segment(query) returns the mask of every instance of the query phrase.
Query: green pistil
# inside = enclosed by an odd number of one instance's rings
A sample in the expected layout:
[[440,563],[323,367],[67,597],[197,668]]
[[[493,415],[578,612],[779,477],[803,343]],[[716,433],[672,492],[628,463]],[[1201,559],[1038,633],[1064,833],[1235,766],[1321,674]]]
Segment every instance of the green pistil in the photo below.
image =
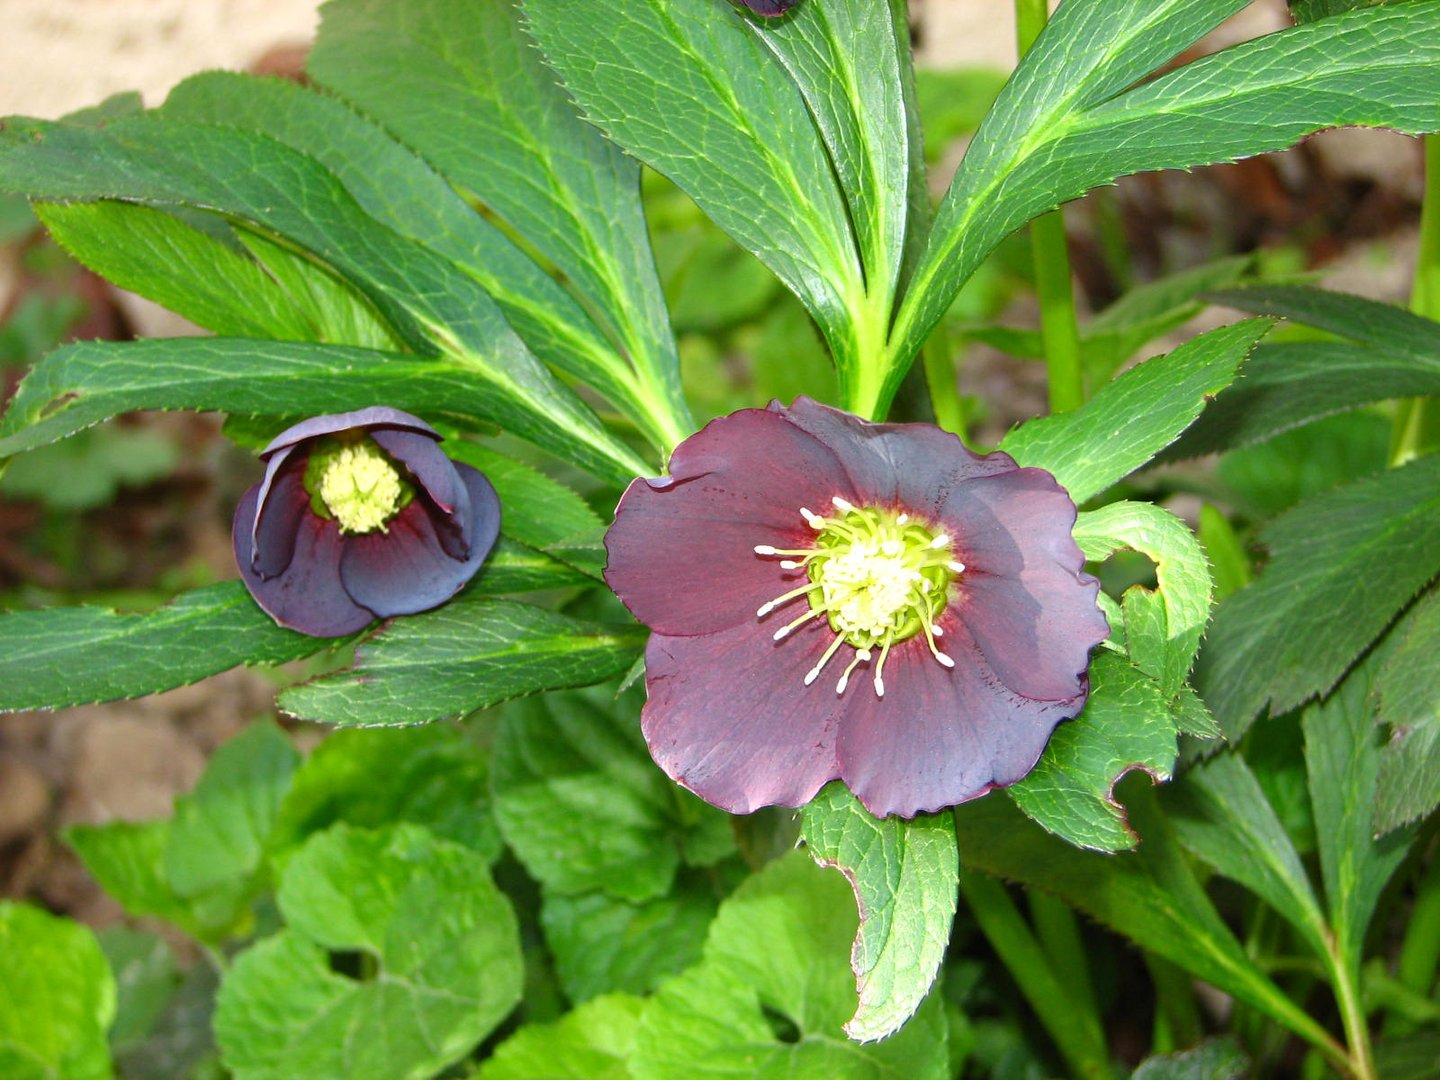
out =
[[388,530],[388,524],[413,498],[414,490],[387,456],[371,439],[336,439],[310,454],[303,483],[311,498],[312,509],[319,515],[336,521],[342,533],[360,534]]
[[842,694],[854,669],[879,651],[874,680],[877,696],[884,696],[883,667],[891,647],[923,633],[933,657],[947,668],[954,662],[934,644],[941,632],[937,622],[947,603],[950,585],[965,567],[954,559],[949,537],[911,519],[907,513],[873,507],[857,507],[839,497],[831,499],[837,514],[824,518],[802,507],[800,512],[817,536],[811,549],[781,550],[762,544],[754,549],[762,557],[785,556],[780,565],[786,569],[804,569],[808,582],[763,605],[756,614],[762,619],[778,607],[804,595],[811,609],[773,634],[778,641],[806,622],[824,616],[835,638],[803,681],[809,686],[842,645],[850,645],[856,653],[837,684],[837,692]]

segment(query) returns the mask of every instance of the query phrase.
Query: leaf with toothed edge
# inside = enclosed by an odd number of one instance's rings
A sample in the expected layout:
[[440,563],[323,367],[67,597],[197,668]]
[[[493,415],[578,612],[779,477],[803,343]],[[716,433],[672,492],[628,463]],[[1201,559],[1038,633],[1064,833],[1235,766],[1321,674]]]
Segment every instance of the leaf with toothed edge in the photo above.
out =
[[1170,778],[1177,751],[1177,732],[1211,738],[1218,732],[1202,702],[1186,682],[1209,613],[1211,578],[1204,554],[1192,532],[1169,512],[1150,504],[1121,502],[1078,515],[1074,536],[1088,559],[1101,561],[1123,547],[1141,551],[1157,562],[1158,590],[1132,586],[1122,598],[1122,626],[1112,625],[1112,630],[1123,630],[1124,657],[1112,651],[1095,653],[1090,670],[1091,692],[1083,713],[1057,729],[1034,771],[1007,791],[1020,808],[1049,830],[1082,847],[1111,851],[1132,848],[1136,840],[1112,791],[1124,773],[1138,768],[1158,779]]
[[851,966],[857,979],[858,1002],[855,1014],[846,1024],[846,1033],[860,1042],[882,1039],[899,1030],[923,1002],[935,978],[948,943],[956,906],[959,868],[951,813],[921,816],[909,821],[896,817],[876,819],[838,782],[829,784],[804,810],[802,834],[815,860],[841,870],[849,880],[859,908],[860,924],[851,952]]

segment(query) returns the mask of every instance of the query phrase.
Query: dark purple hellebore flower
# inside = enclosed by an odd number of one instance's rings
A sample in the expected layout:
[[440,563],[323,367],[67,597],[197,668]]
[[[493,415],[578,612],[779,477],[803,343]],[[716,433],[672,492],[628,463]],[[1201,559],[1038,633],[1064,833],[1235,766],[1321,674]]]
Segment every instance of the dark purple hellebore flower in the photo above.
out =
[[641,721],[653,757],[672,778],[713,804],[738,814],[771,804],[803,806],[825,782],[839,777],[877,816],[934,811],[1016,782],[1032,769],[1056,724],[1079,713],[1088,694],[1088,654],[1109,632],[1096,601],[1098,589],[1071,534],[1076,506],[1048,472],[1019,466],[1005,453],[976,456],[954,436],[928,424],[873,424],[802,397],[791,407],[743,410],[716,420],[675,448],[668,477],[635,480],[625,492],[607,536],[606,580],[636,617],[654,630],[646,651],[648,700]]
[[417,417],[394,408],[372,407],[353,412],[315,417],[289,428],[274,439],[260,455],[267,462],[263,481],[245,493],[233,517],[232,540],[242,578],[259,605],[282,625],[313,636],[339,636],[360,630],[375,619],[429,610],[450,598],[475,574],[497,539],[500,517],[499,501],[487,478],[473,467],[450,461],[437,446],[442,437]]

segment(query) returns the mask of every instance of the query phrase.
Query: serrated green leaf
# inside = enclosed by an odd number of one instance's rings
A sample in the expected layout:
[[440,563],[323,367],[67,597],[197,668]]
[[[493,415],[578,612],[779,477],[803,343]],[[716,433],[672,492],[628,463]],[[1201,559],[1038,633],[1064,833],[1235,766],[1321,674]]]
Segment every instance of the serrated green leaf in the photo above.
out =
[[[636,1080],[670,1080],[678,1076],[767,1080],[879,1080],[937,1080],[947,1074],[946,1028],[938,998],[930,1000],[904,1029],[880,1043],[858,1045],[845,1039],[841,1028],[854,1006],[854,982],[845,959],[856,927],[854,901],[840,875],[819,868],[806,854],[796,852],[772,864],[746,881],[721,907],[706,942],[703,962],[660,988],[645,1009],[630,1068]],[[766,1013],[793,1028],[787,1036],[776,1033]]]
[[437,837],[470,847],[491,863],[500,853],[501,843],[491,810],[486,757],[462,732],[449,725],[435,724],[422,727],[342,730],[330,734],[299,767],[280,807],[269,843],[274,858],[284,861],[311,836],[340,821],[360,828],[375,828],[400,821],[424,827]]
[[102,200],[94,202],[37,204],[37,213],[54,239],[75,258],[120,287],[139,293],[205,328],[222,335],[311,341],[316,332],[280,285],[251,260],[169,213],[139,204]]
[[[1134,585],[1123,597],[1126,620],[1126,648],[1134,665],[1157,682],[1168,701],[1181,692],[1209,617],[1212,585],[1207,560],[1193,532],[1173,514],[1152,504],[1124,501],[1079,514],[1073,534],[1087,560],[1102,561],[1121,549],[1133,549],[1149,556],[1155,563],[1159,598],[1142,587]],[[1135,624],[1133,634],[1129,624],[1133,615]]]
[[[324,342],[400,353],[405,351],[405,344],[359,291],[328,267],[312,261],[304,254],[247,229],[239,228],[235,233],[241,244],[279,285],[314,330],[306,335]],[[269,331],[264,337],[282,336]]]
[[635,627],[583,622],[532,606],[484,597],[467,591],[440,608],[392,623],[358,648],[355,668],[284,691],[279,702],[281,709],[298,718],[345,725],[374,726],[419,723],[460,715],[537,691],[595,684],[619,674],[631,664],[643,644],[644,633]]
[[956,808],[955,817],[962,865],[1050,892],[1120,933],[1238,999],[1247,1002],[1283,1026],[1317,1044],[1333,1045],[1324,1029],[1270,980],[1234,937],[1195,878],[1167,822],[1153,803],[1153,791],[1139,786],[1127,804],[1130,817],[1144,841],[1136,852],[1116,855],[1082,851],[1029,822],[1005,800],[984,797]]
[[1399,0],[1287,0],[1290,13],[1297,23],[1307,22],[1343,13],[1358,8],[1378,7],[1388,3],[1402,2]]
[[100,130],[15,118],[0,129],[0,187],[60,201],[105,197],[220,210],[263,232],[276,233],[309,252],[363,292],[408,346],[425,355],[444,354],[447,363],[472,375],[485,388],[478,398],[488,417],[539,445],[613,480],[623,481],[647,467],[604,429],[589,407],[530,354],[480,285],[451,262],[373,221],[333,175],[316,161],[272,139],[235,129],[171,121],[145,114],[115,122]]
[[11,1080],[104,1080],[113,1074],[105,1035],[116,1012],[115,984],[108,963],[89,928],[25,904],[0,901],[0,1074]]
[[1433,4],[1411,3],[1343,15],[1269,35],[1197,60],[1149,82],[1142,78],[1245,4],[1243,0],[1122,0],[1112,3],[1073,3],[1060,11],[1024,60],[975,138],[937,215],[932,238],[892,332],[890,393],[957,291],[1001,239],[1037,215],[1119,176],[1150,170],[1187,168],[1280,149],[1321,128],[1354,124],[1421,133],[1440,127],[1434,100],[1440,73],[1440,10]]
[[778,59],[802,95],[821,136],[848,208],[870,295],[886,309],[895,294],[905,247],[909,207],[911,116],[906,107],[903,88],[910,75],[908,23],[896,20],[892,0],[848,0],[842,3],[801,5],[790,18],[774,25],[748,19],[745,24],[758,42]]
[[1381,834],[1427,815],[1440,803],[1440,693],[1432,672],[1433,657],[1440,654],[1440,592],[1432,586],[1391,633],[1398,640],[1377,677],[1378,722],[1390,726],[1392,736],[1380,750],[1374,828]]
[[1162,456],[1170,461],[1251,445],[1296,427],[1341,411],[1400,397],[1440,395],[1440,354],[1425,362],[1386,350],[1340,342],[1306,342],[1260,346],[1244,365],[1241,379],[1221,394],[1194,426]]
[[1189,771],[1167,791],[1165,803],[1181,844],[1221,874],[1251,890],[1296,928],[1318,957],[1327,955],[1328,926],[1299,855],[1247,763],[1238,753],[1223,753]]
[[999,446],[1023,466],[1037,466],[1051,472],[1078,504],[1089,499],[1144,465],[1174,440],[1199,416],[1207,400],[1233,381],[1240,364],[1272,324],[1269,320],[1249,320],[1202,334],[1164,356],[1151,359],[1110,382],[1085,405],[1071,412],[1033,420],[1011,431]]
[[[347,0],[326,5],[316,45],[306,64],[310,74],[389,128],[456,186],[475,195],[557,267],[610,332],[638,376],[632,400],[640,400],[669,445],[688,433],[691,423],[680,391],[678,361],[655,269],[640,198],[638,165],[583,121],[520,25],[517,7],[506,0],[425,0],[399,5],[380,0]],[[552,311],[562,312],[567,340],[540,353],[565,367],[555,354],[576,342],[599,363],[592,332],[546,288],[521,288],[524,276],[496,285],[523,336],[541,315],[520,313],[543,296]]]
[[187,684],[242,663],[277,664],[309,656],[333,643],[327,640],[311,638],[280,627],[257,607],[240,582],[227,582],[186,592],[169,605],[145,614],[120,614],[94,606],[0,613],[0,710],[58,707],[138,696]]
[[[288,928],[237,956],[216,999],[215,1030],[225,1064],[239,1080],[286,1080],[298,1076],[342,1076],[355,1080],[409,1080],[432,1076],[467,1053],[494,1028],[520,999],[522,968],[517,922],[508,902],[492,883],[484,858],[465,847],[436,839],[419,827],[402,825],[373,833],[339,825],[313,838],[288,865],[277,898]],[[375,969],[372,977],[351,978],[332,970],[328,953],[358,953]]]
[[1440,364],[1440,324],[1399,307],[1352,294],[1299,285],[1255,285],[1247,287],[1215,290],[1207,296],[1212,302],[1254,314],[1284,318],[1401,355],[1433,369]]
[[712,883],[683,875],[668,895],[636,903],[596,890],[572,896],[544,891],[540,913],[546,943],[553,955],[557,974],[568,998],[580,1003],[617,990],[647,995],[664,980],[698,961],[707,929],[719,902]]
[[[877,316],[866,310],[865,279],[846,203],[805,94],[759,34],[784,28],[755,29],[740,11],[711,0],[636,0],[621,12],[599,5],[578,6],[565,0],[526,0],[524,7],[532,33],[588,117],[617,144],[682,187],[718,225],[769,266],[799,296],[823,330],[847,386],[862,376],[863,355],[856,325]],[[800,11],[792,19],[815,21],[785,52],[792,57],[823,45],[830,29],[825,13]],[[897,144],[889,153],[905,152],[896,127],[888,133]]]
[[300,758],[287,737],[270,720],[256,722],[215,751],[193,792],[177,799],[166,852],[166,875],[178,894],[189,897],[221,888],[245,898],[261,868],[267,840]]
[[572,894],[599,888],[610,895],[634,901],[653,899],[667,892],[682,861],[707,866],[734,850],[727,816],[673,785],[649,758],[639,727],[639,703],[633,694],[613,703],[609,692],[542,695],[511,705],[502,716],[493,765],[495,810],[503,835],[531,874],[553,893]]
[[920,1006],[931,987],[947,947],[956,907],[958,867],[952,819],[948,812],[907,821],[899,818],[875,819],[840,783],[831,783],[804,810],[803,836],[816,861],[841,870],[850,881],[860,914],[860,924],[850,955],[860,1001],[846,1028],[846,1033],[861,1043],[882,1039],[898,1031]]
[[471,426],[485,417],[490,394],[482,380],[448,362],[365,349],[300,342],[215,338],[183,338],[123,342],[80,342],[62,347],[43,359],[22,382],[0,425],[0,457],[47,443],[122,412],[144,409],[195,409],[289,416],[354,410],[379,401],[417,413],[452,417]]
[[1219,605],[1197,669],[1197,686],[1232,740],[1242,733],[1267,701],[1275,715],[1331,688],[1354,660],[1440,568],[1440,454],[1311,499],[1266,525],[1259,538],[1273,556],[1257,580]]
[[1250,1075],[1250,1061],[1232,1035],[1208,1040],[1187,1051],[1152,1056],[1141,1063],[1132,1075],[1131,1080],[1241,1080]]
[[632,1053],[644,1000],[627,994],[611,994],[582,1004],[554,1023],[526,1025],[497,1047],[493,1056],[482,1063],[474,1075],[477,1080],[632,1080],[627,1063]]
[[1155,681],[1122,657],[1103,652],[1091,663],[1091,692],[1082,714],[1057,728],[1038,764],[1024,779],[1006,791],[1027,816],[1074,845],[1102,851],[1118,851],[1134,847],[1138,839],[1126,820],[1123,806],[1113,797],[1114,786],[1128,771],[1139,768],[1159,780],[1170,778],[1176,755],[1176,723],[1166,698]]
[[1254,445],[1228,451],[1220,459],[1217,470],[1223,495],[1238,514],[1257,522],[1276,517],[1305,500],[1366,477],[1377,475],[1388,467],[1388,448],[1391,424],[1387,418],[1370,410],[1357,410],[1315,420]]
[[265,134],[312,156],[333,171],[370,217],[453,261],[486,289],[522,338],[541,359],[599,389],[658,441],[665,429],[657,430],[634,372],[567,291],[495,225],[479,214],[423,160],[342,102],[285,80],[255,78],[227,72],[208,72],[190,78],[172,90],[160,112],[176,119],[230,125]]
[[1372,825],[1379,767],[1378,741],[1373,693],[1376,663],[1373,657],[1352,672],[1327,700],[1309,705],[1302,716],[1305,756],[1327,906],[1338,958],[1353,976],[1358,973],[1366,932],[1384,886],[1403,861],[1415,838],[1414,828],[1400,828],[1376,839]]
[[1440,394],[1440,324],[1390,305],[1355,296],[1300,286],[1259,286],[1213,292],[1212,301],[1249,312],[1283,317],[1337,334],[1350,341],[1290,343],[1259,348],[1244,366],[1242,379],[1219,395],[1214,404],[1166,457],[1188,457],[1256,442],[1303,423],[1347,409],[1392,398]]

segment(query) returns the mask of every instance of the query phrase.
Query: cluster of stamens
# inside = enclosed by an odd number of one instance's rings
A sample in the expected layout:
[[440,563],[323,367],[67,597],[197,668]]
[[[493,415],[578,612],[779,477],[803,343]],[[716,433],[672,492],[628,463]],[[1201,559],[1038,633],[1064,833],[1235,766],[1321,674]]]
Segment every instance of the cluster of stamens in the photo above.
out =
[[945,667],[954,667],[954,661],[935,644],[943,632],[937,621],[946,606],[951,582],[965,569],[953,556],[950,537],[911,519],[907,513],[855,505],[836,495],[831,501],[837,513],[826,518],[802,507],[799,514],[817,535],[811,548],[779,549],[769,545],[754,546],[756,556],[779,559],[782,570],[804,570],[805,582],[759,607],[757,619],[804,596],[810,609],[773,633],[777,642],[810,621],[825,617],[835,637],[803,680],[811,686],[842,645],[851,645],[855,654],[836,683],[836,694],[843,694],[856,667],[875,658],[874,685],[878,697],[885,696],[883,669],[892,646],[922,633],[934,658]]
[[342,533],[388,532],[388,523],[410,501],[413,491],[381,449],[368,439],[346,442],[313,453],[307,467],[306,486],[312,493],[312,506],[317,500],[328,515],[336,521]]

